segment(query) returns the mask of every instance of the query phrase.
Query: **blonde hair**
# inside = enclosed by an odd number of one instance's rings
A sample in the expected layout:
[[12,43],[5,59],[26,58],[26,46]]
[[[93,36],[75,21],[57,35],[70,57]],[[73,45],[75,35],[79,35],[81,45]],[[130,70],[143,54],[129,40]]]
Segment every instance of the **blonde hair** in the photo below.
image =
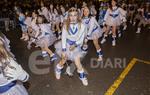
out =
[[2,63],[7,60],[11,57],[10,53],[7,51],[4,45],[4,41],[3,43],[2,39],[0,39],[0,62]]
[[[77,21],[79,24],[79,30],[81,27],[81,18],[79,17],[79,13],[77,9],[77,8],[72,7],[72,9],[71,7],[68,11],[68,14],[73,13],[71,12],[76,12],[78,17],[77,16]],[[70,21],[69,16],[68,17],[66,21],[66,28],[68,32],[69,29]]]

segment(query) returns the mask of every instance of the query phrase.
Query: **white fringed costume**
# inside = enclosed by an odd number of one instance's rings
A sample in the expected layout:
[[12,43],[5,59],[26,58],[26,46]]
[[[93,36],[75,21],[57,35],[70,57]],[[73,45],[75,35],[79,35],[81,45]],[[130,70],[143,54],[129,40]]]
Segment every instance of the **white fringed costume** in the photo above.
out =
[[100,27],[98,23],[95,18],[96,17],[86,17],[82,19],[82,23],[85,24],[86,28],[87,26],[87,31],[86,36],[87,36],[89,40],[97,39],[102,36],[102,32]]
[[39,24],[39,28],[41,32],[41,34],[37,37],[37,41],[36,42],[37,46],[44,47],[45,47],[45,43],[46,44],[49,46],[53,45],[56,40],[56,38],[52,31],[51,30],[49,25],[47,24]]
[[106,24],[106,25],[111,26],[120,26],[120,25],[122,21],[121,17],[122,18],[126,16],[126,11],[125,11],[121,8],[117,7],[113,7],[111,11],[110,7],[109,10],[108,8],[106,14],[104,18],[104,20]]
[[[28,80],[29,76],[22,68],[19,64],[17,64],[11,57],[7,62],[7,64],[5,68],[3,69],[2,70],[3,66],[0,62],[0,95],[28,95],[28,94],[22,83],[23,82],[26,82]],[[22,82],[20,82],[21,80]]]
[[[77,55],[78,55],[82,58],[84,55],[81,49],[82,43],[83,45],[83,41],[85,37],[85,32],[86,34],[87,29],[84,24],[70,24],[69,31],[66,29],[66,26],[63,27],[62,32],[62,40],[56,43],[55,45],[56,51],[58,54],[58,55],[62,56],[61,55],[62,50],[64,52],[66,52],[67,58],[69,60],[75,61],[74,60]],[[76,45],[75,49],[73,51],[69,51],[71,50],[69,49],[71,45]]]

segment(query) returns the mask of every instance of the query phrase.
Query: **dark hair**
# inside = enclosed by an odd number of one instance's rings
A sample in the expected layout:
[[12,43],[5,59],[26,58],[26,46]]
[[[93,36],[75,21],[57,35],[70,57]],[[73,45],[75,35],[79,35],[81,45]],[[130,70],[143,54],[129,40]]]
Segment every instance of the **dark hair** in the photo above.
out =
[[109,0],[109,7],[112,11],[112,1],[115,1],[116,2],[116,6],[118,6],[118,0]]
[[[41,15],[37,16],[42,18],[42,23],[48,23],[47,18],[46,20],[45,16]],[[37,18],[36,23],[39,24],[37,20],[38,20]]]

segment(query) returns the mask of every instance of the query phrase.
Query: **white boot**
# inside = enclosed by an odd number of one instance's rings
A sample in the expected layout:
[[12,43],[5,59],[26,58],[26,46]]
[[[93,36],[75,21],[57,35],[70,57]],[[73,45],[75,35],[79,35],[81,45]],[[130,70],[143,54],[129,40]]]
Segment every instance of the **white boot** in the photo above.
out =
[[116,36],[112,36],[112,40],[113,38],[112,42],[112,46],[116,46]]
[[106,37],[109,35],[104,34],[104,36],[101,41],[100,43],[103,44],[106,42]]
[[127,25],[125,25],[123,29],[124,32],[127,28]]
[[107,41],[106,40],[104,37],[101,42],[101,44],[103,44]]
[[116,40],[113,40],[112,42],[112,46],[116,46]]
[[88,80],[85,76],[84,70],[80,70],[82,71],[78,71],[80,80],[81,80],[83,85],[86,86],[88,85]]
[[136,34],[137,32],[137,34],[141,33],[141,28],[138,27]]
[[99,56],[98,59],[99,62],[103,61],[103,57],[101,56]]
[[97,49],[98,60],[96,60],[100,62],[103,61],[103,57],[102,50],[100,48],[98,51]]
[[42,51],[42,57],[47,57],[48,55],[49,54],[45,51]]
[[57,64],[55,69],[55,73],[56,79],[60,80],[58,79],[60,79],[63,67],[62,67],[58,64]]
[[73,76],[73,73],[71,73],[71,67],[69,66],[67,66],[66,70],[66,74],[69,76]]
[[121,31],[119,29],[118,33],[118,37],[119,37],[123,36],[121,35]]

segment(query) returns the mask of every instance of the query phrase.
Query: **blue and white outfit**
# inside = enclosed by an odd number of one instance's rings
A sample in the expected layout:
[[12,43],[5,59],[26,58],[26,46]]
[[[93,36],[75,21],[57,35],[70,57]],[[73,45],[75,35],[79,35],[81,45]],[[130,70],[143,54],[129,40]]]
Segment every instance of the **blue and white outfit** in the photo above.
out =
[[61,15],[61,23],[63,23],[66,19],[67,21],[68,16],[68,12],[65,12],[65,13]]
[[37,43],[36,41],[37,46],[40,46],[41,48],[45,47],[45,43],[49,46],[53,45],[56,40],[56,38],[52,31],[51,30],[50,26],[47,24],[39,24],[39,28],[41,33],[40,34],[37,38]]
[[[58,44],[54,46],[59,46],[61,43],[61,47],[63,48],[59,49],[59,47],[56,47],[56,51],[60,51],[61,54],[62,50],[66,55],[67,56],[67,60],[69,60],[74,61],[77,56],[81,58],[83,57],[83,52],[82,54],[81,46],[83,45],[84,37],[85,39],[85,34],[87,30],[86,26],[85,25],[81,23],[82,24],[76,24],[78,23],[74,24],[70,24],[69,28],[68,30],[66,26],[63,27],[62,32],[62,38],[61,42],[57,43]],[[88,81],[85,75],[84,71],[83,67],[81,71],[77,70],[79,74],[79,77],[83,84],[83,85],[87,86],[88,85]],[[58,63],[55,69],[55,74],[57,79],[60,79],[60,76],[62,72],[63,67],[60,67],[60,66]],[[74,48],[75,49],[71,51],[70,48],[73,45],[77,46]]]
[[2,63],[7,65],[4,67],[1,62],[0,65],[0,95],[28,95],[28,94],[25,88],[22,83],[22,82],[26,82],[28,80],[29,76],[26,72],[27,71],[24,71],[20,65],[15,62],[12,58],[10,58],[6,61],[5,62],[7,63]]
[[108,8],[106,14],[104,18],[105,24],[109,26],[120,26],[122,21],[122,18],[126,16],[126,12],[121,8],[117,7],[113,7],[111,11],[110,7],[109,10]]
[[[76,24],[71,24],[68,31],[66,28],[66,27],[67,26],[63,27],[62,32],[62,38],[61,42],[59,42],[55,44],[56,51],[60,56],[62,51],[66,52],[68,60],[70,60],[74,61],[75,57],[78,55],[80,55],[80,57],[83,57],[83,52],[82,54],[81,50],[82,52],[81,47],[83,43],[84,37],[85,39],[85,34],[87,30],[88,29],[84,26],[86,25],[80,24],[82,25]],[[76,48],[72,51],[69,50],[69,49],[71,45],[76,45]]]
[[105,16],[107,10],[103,8],[101,8],[99,12],[99,20],[98,21],[99,25],[103,25],[104,20],[104,16]]
[[86,36],[88,39],[89,40],[97,39],[102,36],[102,32],[100,27],[98,23],[95,18],[96,17],[85,17],[82,19],[82,23],[85,24],[86,28],[87,26],[87,31]]
[[142,16],[139,23],[138,24],[138,28],[136,33],[141,33],[141,26],[143,23],[144,27],[148,24],[150,24],[150,12],[144,12],[144,16]]
[[47,8],[46,7],[42,7],[41,10],[38,10],[39,14],[44,16],[48,22],[49,20],[50,22],[49,18],[49,12]]
[[26,18],[25,17],[24,15],[19,15],[19,24],[21,27],[22,32],[27,32],[27,27],[25,23],[24,23]]

